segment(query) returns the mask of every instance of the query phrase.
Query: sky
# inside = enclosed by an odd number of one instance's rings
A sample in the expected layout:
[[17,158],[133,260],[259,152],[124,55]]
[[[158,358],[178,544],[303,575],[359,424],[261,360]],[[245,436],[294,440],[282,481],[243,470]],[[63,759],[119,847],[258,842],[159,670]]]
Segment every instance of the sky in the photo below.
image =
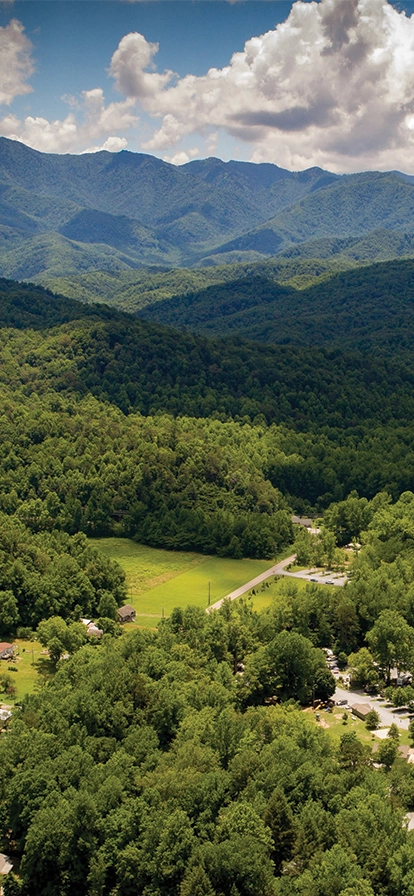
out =
[[339,173],[372,170],[400,170],[414,175],[414,0],[240,0],[0,0],[0,135],[15,139],[43,152],[62,153],[128,150],[153,154],[176,165],[207,156],[273,163],[295,171],[317,166]]

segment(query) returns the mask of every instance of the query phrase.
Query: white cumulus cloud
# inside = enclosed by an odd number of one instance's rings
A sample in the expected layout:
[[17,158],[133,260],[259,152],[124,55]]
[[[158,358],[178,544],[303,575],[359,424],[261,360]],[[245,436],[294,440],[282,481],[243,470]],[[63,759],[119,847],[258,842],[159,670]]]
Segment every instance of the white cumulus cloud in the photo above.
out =
[[200,151],[198,147],[193,147],[187,150],[180,150],[172,155],[174,156],[164,155],[163,160],[172,163],[170,164],[178,165],[182,165],[187,163],[191,160],[195,158],[200,155]]
[[122,39],[112,58],[110,71],[119,90],[128,98],[136,100],[144,111],[161,123],[142,147],[149,151],[165,152],[174,147],[180,153],[180,140],[195,132],[207,136],[220,129],[250,146],[250,156],[255,161],[271,161],[290,168],[302,168],[317,164],[332,170],[349,171],[365,168],[399,168],[414,171],[414,19],[397,10],[386,0],[322,0],[318,3],[297,1],[293,5],[287,20],[268,32],[247,41],[242,52],[235,53],[223,69],[212,68],[202,76],[187,75],[179,78],[169,71],[160,74],[155,69],[153,60],[159,46],[146,41],[143,35],[131,32]]
[[126,138],[123,138],[114,136],[108,138],[100,145],[94,145],[87,148],[83,153],[92,153],[100,151],[105,150],[109,152],[118,152],[127,148],[128,142]]
[[[61,119],[49,120],[43,116],[29,115],[22,120],[11,112],[0,119],[0,135],[21,141],[34,148],[46,152],[78,152],[93,144],[93,149],[103,148],[116,152],[126,147],[127,139],[118,133],[127,131],[138,124],[139,120],[135,112],[136,100],[128,97],[121,101],[105,104],[104,91],[100,87],[85,91],[78,97],[67,95],[61,98],[69,105],[71,110],[67,116]],[[32,44],[24,33],[24,25],[15,18],[4,28],[0,27],[0,104],[10,105],[16,96],[29,93],[33,90],[27,82],[34,70],[31,54]]]
[[110,74],[114,77],[117,88],[123,93],[136,99],[149,100],[156,97],[171,79],[173,73],[168,71],[162,75],[155,72],[146,72],[146,68],[153,68],[153,56],[157,53],[159,45],[147,41],[144,36],[139,33],[129,33],[121,39],[117,49],[111,59]]
[[24,33],[24,27],[17,19],[13,19],[6,27],[0,27],[0,104],[9,105],[16,96],[29,93],[32,89],[27,81],[35,70],[31,56],[32,44]]
[[[135,100],[127,99],[122,102],[105,104],[104,95],[101,87],[83,92],[80,102],[75,104],[80,118],[72,111],[62,120],[50,121],[42,117],[27,116],[23,121],[11,114],[0,120],[0,134],[9,138],[21,141],[35,149],[45,152],[61,153],[65,152],[74,153],[81,151],[97,151],[103,148],[115,152],[128,146],[126,137],[121,137],[115,132],[129,129],[137,124],[139,120],[132,110]],[[70,98],[70,106],[74,106],[73,98]],[[103,143],[95,146],[96,141],[103,141]]]

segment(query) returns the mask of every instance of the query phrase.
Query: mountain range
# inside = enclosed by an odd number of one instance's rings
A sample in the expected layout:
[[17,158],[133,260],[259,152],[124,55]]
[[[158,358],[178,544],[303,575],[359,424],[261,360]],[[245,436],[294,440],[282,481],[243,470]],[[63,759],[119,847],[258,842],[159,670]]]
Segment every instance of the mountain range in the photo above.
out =
[[345,268],[351,263],[414,255],[414,179],[398,172],[336,175],[315,167],[295,173],[271,164],[256,164],[210,158],[177,167],[151,156],[123,151],[118,153],[102,152],[77,156],[40,153],[16,141],[0,138],[0,276],[40,281],[70,275],[101,271],[120,275],[150,265],[171,268],[259,261],[275,255],[287,258],[343,258]]

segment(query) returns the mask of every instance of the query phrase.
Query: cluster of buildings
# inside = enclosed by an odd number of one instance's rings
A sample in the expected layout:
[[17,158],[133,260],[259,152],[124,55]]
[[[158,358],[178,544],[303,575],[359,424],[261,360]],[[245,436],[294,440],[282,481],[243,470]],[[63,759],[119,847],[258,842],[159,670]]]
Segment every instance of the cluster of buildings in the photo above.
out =
[[[117,609],[117,621],[120,623],[133,622],[136,618],[136,611],[131,605],[127,604]],[[81,622],[86,626],[88,636],[99,639],[103,636],[103,630],[98,627],[94,621],[86,618],[81,618]]]

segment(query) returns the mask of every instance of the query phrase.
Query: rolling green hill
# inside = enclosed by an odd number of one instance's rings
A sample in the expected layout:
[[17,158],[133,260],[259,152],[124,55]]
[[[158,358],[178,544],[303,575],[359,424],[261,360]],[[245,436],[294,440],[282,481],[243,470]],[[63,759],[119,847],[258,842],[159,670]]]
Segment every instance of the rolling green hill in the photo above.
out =
[[[370,498],[385,487],[394,497],[414,486],[413,420],[414,416],[414,352],[389,342],[381,355],[324,345],[263,345],[240,338],[208,338],[137,319],[106,306],[92,306],[68,300],[37,287],[0,280],[0,386],[13,429],[4,428],[0,448],[7,456],[8,471],[16,470],[13,449],[16,439],[21,440],[24,483],[18,486],[14,474],[6,480],[4,508],[13,507],[33,499],[50,500],[42,483],[47,474],[50,489],[66,495],[66,485],[56,481],[54,451],[61,450],[64,467],[71,470],[67,449],[58,437],[75,438],[79,424],[86,435],[79,441],[82,475],[90,469],[89,449],[92,436],[100,447],[92,476],[97,518],[102,511],[111,532],[114,520],[100,491],[104,468],[110,490],[109,508],[123,510],[113,484],[114,441],[126,418],[137,418],[140,431],[144,425],[140,416],[152,416],[145,428],[145,452],[150,466],[143,471],[151,514],[155,514],[171,473],[149,472],[156,457],[162,465],[168,454],[174,478],[184,462],[182,448],[173,451],[178,428],[173,423],[180,418],[211,418],[216,440],[204,461],[208,483],[222,478],[241,488],[245,473],[233,481],[232,464],[224,459],[222,472],[216,472],[216,458],[221,457],[223,438],[229,444],[242,437],[226,425],[234,421],[242,428],[254,424],[261,475],[282,492],[296,509],[324,508],[333,500],[342,500],[353,488]],[[206,452],[195,433],[184,469],[183,496],[186,512],[191,505],[191,463]],[[130,454],[137,441],[125,422],[125,486],[135,475]],[[87,503],[89,491],[72,480],[82,506]],[[44,453],[43,442],[52,435],[57,441],[50,457]],[[26,450],[29,443],[39,446],[39,460],[30,460]],[[178,539],[194,525],[184,513]],[[152,543],[161,544],[167,530],[152,531]],[[179,423],[184,442],[195,424]],[[26,407],[30,410],[30,435],[21,421]],[[59,413],[66,407],[64,434]],[[210,501],[211,486],[205,485],[205,501]],[[174,539],[174,522],[168,536]],[[79,401],[83,409],[74,411]]]
[[390,351],[414,348],[414,260],[402,260],[383,263],[334,274],[329,278],[299,291],[277,283],[264,276],[255,273],[248,277],[211,286],[197,292],[192,292],[147,306],[140,313],[141,317],[176,327],[185,327],[200,333],[240,336],[262,342],[304,345],[334,345],[350,349],[364,349],[381,348]]
[[272,281],[289,285],[299,289],[330,277],[334,273],[357,266],[357,262],[351,259],[291,258],[280,258],[249,263],[191,268],[166,269],[155,266],[126,271],[122,270],[87,272],[71,276],[41,277],[40,282],[55,292],[87,302],[95,302],[104,301],[116,307],[133,313],[148,305],[176,296],[198,291],[213,285],[221,284],[253,276],[262,276]]
[[[388,258],[381,232],[364,240],[341,240],[317,241],[314,255],[310,252],[308,257],[305,251],[266,260],[191,268],[165,268],[158,266],[143,267],[132,271],[122,269],[122,258],[114,254],[112,260],[113,270],[86,271],[72,276],[45,276],[37,279],[53,291],[86,302],[104,301],[116,307],[133,313],[145,307],[174,297],[187,295],[216,285],[239,281],[245,278],[262,277],[271,282],[283,284],[300,290],[329,279],[335,274],[359,267],[372,265],[373,260]],[[409,258],[410,239],[400,240],[396,236],[393,247],[389,247],[389,258],[393,259],[400,254]],[[108,264],[112,256],[108,253],[106,260]],[[311,245],[305,244],[304,251]]]

